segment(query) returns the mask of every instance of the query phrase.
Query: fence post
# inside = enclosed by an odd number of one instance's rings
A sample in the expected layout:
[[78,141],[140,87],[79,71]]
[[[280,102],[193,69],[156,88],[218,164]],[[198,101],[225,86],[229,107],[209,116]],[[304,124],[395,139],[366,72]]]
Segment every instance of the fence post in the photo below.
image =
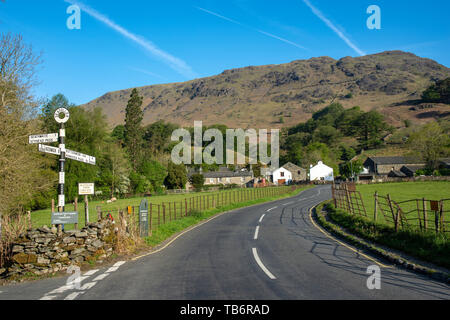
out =
[[187,209],[188,211],[187,206],[187,200],[185,197],[185,217],[187,217]]
[[[76,197],[74,202],[74,206],[75,212],[79,213],[78,212],[78,197]],[[75,223],[74,225],[74,229],[77,230],[78,228],[78,223]]]
[[100,206],[96,206],[97,218],[98,221],[101,221],[102,219],[101,207]]
[[440,230],[443,234],[445,231],[445,219],[444,214],[445,216],[443,208],[444,202],[442,199],[440,202],[440,221],[441,227],[440,225]]
[[[28,221],[29,229],[32,229],[32,224],[31,211],[27,211],[27,215]],[[1,238],[1,213],[0,215],[0,240]]]
[[427,212],[426,203],[426,202],[425,198],[422,199],[423,204],[424,220],[424,228],[426,232],[428,228]]
[[392,200],[391,202],[390,194],[387,194],[387,198],[389,203],[389,207],[391,211],[392,217],[395,224],[396,218],[392,205]]
[[163,212],[163,224],[166,224],[166,215],[165,213],[166,209],[165,211],[166,208],[164,203],[162,204]]
[[158,226],[159,228],[161,223],[160,222],[160,212],[161,206],[162,205],[158,204]]
[[377,220],[378,210],[378,192],[376,191],[374,196],[375,200],[374,207],[374,222],[378,221]]
[[397,210],[395,222],[395,232],[398,232],[400,219],[400,210],[398,207]]

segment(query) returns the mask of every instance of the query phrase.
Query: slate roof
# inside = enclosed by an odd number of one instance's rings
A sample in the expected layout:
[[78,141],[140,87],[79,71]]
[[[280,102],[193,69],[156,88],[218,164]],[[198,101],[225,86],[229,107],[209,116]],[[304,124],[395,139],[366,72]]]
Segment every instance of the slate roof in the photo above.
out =
[[405,157],[399,156],[397,157],[369,157],[368,160],[371,159],[376,164],[380,165],[401,164],[419,164],[423,163],[423,161],[419,159],[411,157]]
[[289,162],[282,166],[282,167],[288,170],[289,171],[293,172],[302,171],[306,171],[306,170],[290,162]]

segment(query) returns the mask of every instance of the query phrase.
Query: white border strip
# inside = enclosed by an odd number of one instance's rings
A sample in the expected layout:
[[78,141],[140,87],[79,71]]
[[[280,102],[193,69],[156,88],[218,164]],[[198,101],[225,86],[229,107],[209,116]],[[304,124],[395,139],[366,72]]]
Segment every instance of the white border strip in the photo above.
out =
[[251,250],[253,251],[253,255],[256,261],[259,266],[266,274],[270,279],[275,280],[276,280],[276,278],[264,265],[260,259],[258,255],[256,247]]

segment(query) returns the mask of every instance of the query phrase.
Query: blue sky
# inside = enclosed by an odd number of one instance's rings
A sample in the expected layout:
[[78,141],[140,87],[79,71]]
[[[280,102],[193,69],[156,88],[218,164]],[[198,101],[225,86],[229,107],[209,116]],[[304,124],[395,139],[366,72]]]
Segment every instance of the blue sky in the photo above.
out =
[[[4,0],[0,5],[0,32],[21,33],[36,51],[42,51],[44,63],[38,70],[39,87],[35,88],[37,96],[50,97],[57,93],[64,93],[72,103],[83,104],[110,91],[160,83],[179,82],[218,74],[227,69],[256,65],[276,64],[320,56],[328,56],[338,59],[342,57],[376,53],[388,50],[402,50],[412,52],[422,57],[430,58],[450,68],[450,2],[445,0],[409,1],[350,0],[344,1],[312,0],[289,0],[271,1],[235,0],[223,1],[201,0],[168,1],[138,0],[119,1],[103,0]],[[76,3],[81,9],[81,30],[69,30],[65,24],[69,16],[66,12],[71,3]],[[369,16],[366,11],[370,5],[378,5],[381,10],[381,30],[368,30],[366,23]]]

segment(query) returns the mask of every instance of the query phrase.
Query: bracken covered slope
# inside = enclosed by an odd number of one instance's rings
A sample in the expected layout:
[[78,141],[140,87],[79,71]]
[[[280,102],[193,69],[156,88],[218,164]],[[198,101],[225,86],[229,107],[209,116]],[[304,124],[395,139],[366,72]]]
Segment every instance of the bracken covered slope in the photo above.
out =
[[[364,110],[376,109],[385,114],[388,121],[395,126],[400,126],[403,121],[407,119],[418,122],[428,121],[449,115],[449,105],[422,104],[418,101],[423,91],[434,81],[450,77],[450,69],[434,61],[401,51],[392,51],[355,58],[347,57],[337,60],[327,57],[323,57],[294,61],[290,63],[279,65],[253,66],[225,71],[219,75],[186,82],[148,86],[139,88],[139,92],[144,98],[144,123],[149,124],[161,119],[185,126],[193,126],[194,120],[203,121],[205,125],[220,123],[237,128],[274,128],[296,124],[309,119],[312,113],[333,102],[340,102],[346,107],[360,106]],[[103,109],[111,126],[123,123],[125,107],[132,89],[107,93],[83,106],[89,109],[98,106]]]

